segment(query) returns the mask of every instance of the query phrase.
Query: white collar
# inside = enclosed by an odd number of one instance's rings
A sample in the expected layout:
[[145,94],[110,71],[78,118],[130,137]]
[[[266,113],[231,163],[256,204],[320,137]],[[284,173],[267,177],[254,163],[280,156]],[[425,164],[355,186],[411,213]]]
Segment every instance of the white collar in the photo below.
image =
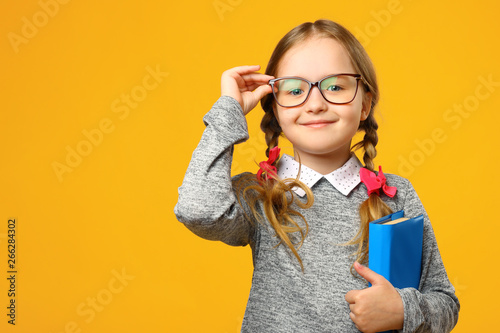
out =
[[[354,153],[352,154],[350,159],[341,167],[326,175],[323,175],[304,165],[301,165],[290,156],[285,154],[279,159],[277,175],[282,179],[289,178],[296,178],[300,167],[300,176],[299,180],[310,188],[318,182],[323,177],[329,181],[339,192],[346,196],[361,182],[359,172],[362,165]],[[297,187],[293,189],[300,197],[305,196],[305,191]]]

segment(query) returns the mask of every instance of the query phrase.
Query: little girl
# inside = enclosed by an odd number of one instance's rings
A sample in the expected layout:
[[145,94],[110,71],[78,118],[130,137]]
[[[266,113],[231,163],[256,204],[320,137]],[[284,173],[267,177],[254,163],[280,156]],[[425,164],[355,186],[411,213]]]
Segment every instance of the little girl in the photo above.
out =
[[[343,27],[331,21],[321,20],[297,26],[281,39],[271,57],[265,75],[258,73],[259,66],[236,67],[223,73],[221,81],[221,96],[204,118],[206,129],[188,167],[175,210],[177,218],[196,234],[210,240],[219,240],[234,246],[251,245],[254,267],[252,285],[241,332],[375,332],[389,330],[408,332],[450,332],[458,320],[459,304],[442,262],[430,222],[418,197],[409,181],[396,175],[377,173],[382,185],[380,189],[368,189],[360,176],[362,165],[352,151],[359,148],[364,150],[364,167],[373,173],[378,138],[374,110],[379,98],[378,88],[372,63],[360,43]],[[407,218],[424,214],[424,239],[420,285],[418,290],[411,288],[395,289],[385,278],[362,265],[367,263],[368,222],[398,210],[404,210]],[[261,127],[265,134],[268,160],[260,163],[258,175],[247,173],[230,178],[233,146],[249,138],[245,116],[260,100],[264,111]],[[293,144],[294,156],[283,155],[279,160],[278,138],[282,134]],[[352,146],[351,141],[358,130],[365,133],[362,141]]]

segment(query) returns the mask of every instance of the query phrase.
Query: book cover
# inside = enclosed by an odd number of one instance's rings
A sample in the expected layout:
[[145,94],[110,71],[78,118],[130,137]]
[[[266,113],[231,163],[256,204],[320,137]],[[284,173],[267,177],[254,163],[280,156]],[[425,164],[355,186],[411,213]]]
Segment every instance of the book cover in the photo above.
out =
[[420,280],[422,256],[423,230],[423,214],[413,218],[404,218],[404,211],[399,211],[374,221],[369,224],[369,268],[385,277],[395,288],[404,288],[411,287],[418,289]]

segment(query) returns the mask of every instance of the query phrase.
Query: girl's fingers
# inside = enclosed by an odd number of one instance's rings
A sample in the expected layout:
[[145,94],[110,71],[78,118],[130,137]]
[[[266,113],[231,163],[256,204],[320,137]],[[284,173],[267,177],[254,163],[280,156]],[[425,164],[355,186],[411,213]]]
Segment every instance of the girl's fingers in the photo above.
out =
[[248,85],[242,90],[247,91],[253,91],[259,87],[261,86],[268,85],[266,84],[253,83],[253,84]]
[[256,88],[254,92],[255,97],[256,95],[257,101],[258,101],[268,94],[272,92],[272,90],[270,86],[261,86],[257,88]]
[[268,81],[275,77],[267,75],[258,73],[253,73],[251,74],[241,75],[237,75],[233,77],[233,78],[241,88],[256,84],[261,85],[268,84]]
[[224,74],[228,75],[236,79],[236,78],[240,77],[244,79],[244,80],[266,82],[275,77],[269,75],[263,74],[256,72],[260,69],[260,65],[254,66],[243,66],[232,68],[224,72]]
[[267,84],[269,80],[273,79],[274,77],[269,75],[257,73],[253,73],[251,74],[242,75],[241,78],[246,82],[258,82],[262,84]]
[[236,83],[238,87],[243,88],[247,86],[251,85],[255,83],[262,84],[267,84],[269,80],[274,77],[269,75],[253,72],[244,74],[240,74],[232,69],[223,73],[221,80],[224,83],[228,84],[232,81]]
[[241,75],[245,80],[266,81],[270,81],[269,80],[274,78],[274,76],[269,75],[256,72],[254,72],[250,73]]
[[243,99],[242,108],[245,115],[253,109],[263,97],[269,93],[270,93],[271,89],[269,86],[261,85],[261,86],[255,89],[255,91],[251,92],[246,92],[242,94]]
[[259,65],[251,65],[249,66],[240,66],[229,69],[228,71],[231,71],[237,73],[241,75],[251,73],[260,70],[261,66]]
[[248,91],[252,91],[259,87],[263,85],[267,85],[269,80],[273,78],[272,76],[256,73],[251,74],[241,75],[237,75],[228,80],[234,80],[234,81],[238,87],[238,89],[242,92]]
[[271,92],[271,88],[268,84],[268,81],[274,77],[272,76],[255,72],[261,68],[258,64],[254,66],[241,66],[229,69],[222,74],[221,83],[221,95],[224,95],[232,97],[238,101],[246,114],[255,107],[255,106],[262,97]]

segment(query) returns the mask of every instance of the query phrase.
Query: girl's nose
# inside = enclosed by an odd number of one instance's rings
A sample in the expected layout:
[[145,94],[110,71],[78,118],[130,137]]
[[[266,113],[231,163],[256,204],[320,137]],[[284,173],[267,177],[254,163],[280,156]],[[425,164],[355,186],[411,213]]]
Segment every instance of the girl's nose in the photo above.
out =
[[325,100],[318,87],[314,86],[311,89],[311,90],[305,105],[307,113],[308,112],[322,112],[326,110],[328,106],[328,102]]

